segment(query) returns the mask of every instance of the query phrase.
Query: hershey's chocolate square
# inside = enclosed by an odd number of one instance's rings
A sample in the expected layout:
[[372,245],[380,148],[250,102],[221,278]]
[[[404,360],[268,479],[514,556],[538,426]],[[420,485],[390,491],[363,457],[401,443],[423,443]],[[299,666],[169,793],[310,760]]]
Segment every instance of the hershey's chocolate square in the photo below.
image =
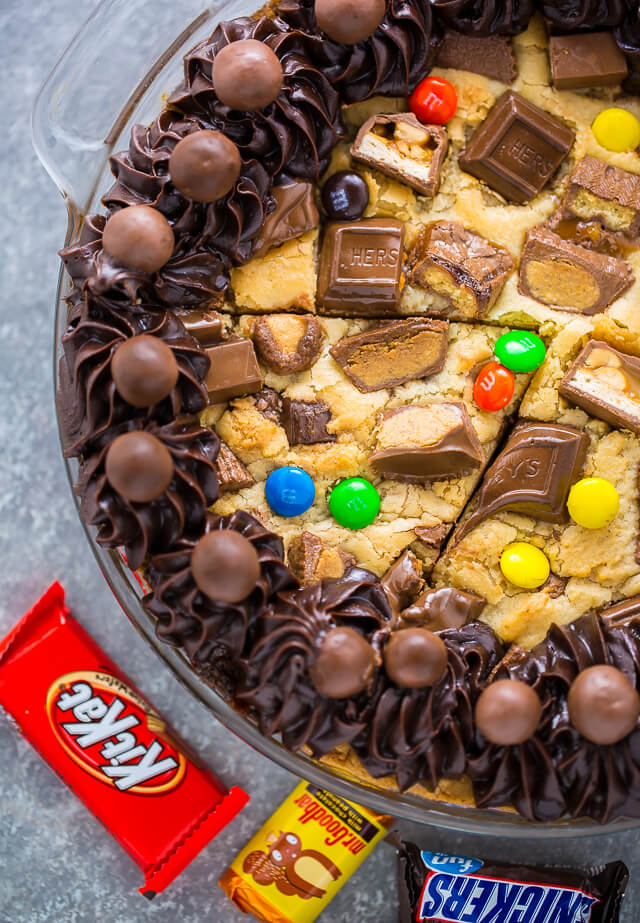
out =
[[210,346],[219,343],[224,337],[223,320],[222,315],[214,311],[206,311],[192,310],[186,313],[178,315],[188,332],[197,339],[201,346]]
[[326,228],[322,250],[318,280],[319,314],[329,314],[370,316],[395,314],[399,302],[404,240],[404,224],[396,219],[373,218],[347,223],[331,222]]
[[262,378],[252,340],[239,338],[228,340],[205,350],[211,361],[210,369],[205,382],[211,403],[220,403],[233,397],[255,393],[262,387]]
[[627,77],[628,69],[626,59],[618,47],[612,33],[608,30],[594,33],[579,33],[561,36],[551,36],[549,40],[549,56],[553,84],[559,89],[577,89],[620,84]]
[[509,200],[522,205],[540,192],[568,154],[575,137],[574,132],[557,119],[513,91],[506,91],[496,102],[485,120],[476,131],[459,157],[460,168],[486,183]]

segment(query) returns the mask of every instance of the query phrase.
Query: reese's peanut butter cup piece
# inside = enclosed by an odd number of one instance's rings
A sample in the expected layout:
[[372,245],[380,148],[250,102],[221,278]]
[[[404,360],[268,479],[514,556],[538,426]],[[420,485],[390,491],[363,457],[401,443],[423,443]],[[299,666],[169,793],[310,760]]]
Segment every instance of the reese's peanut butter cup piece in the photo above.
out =
[[272,371],[282,375],[302,371],[310,367],[318,358],[321,352],[325,334],[321,323],[311,315],[275,314],[261,317],[255,320],[252,330],[252,338],[259,357]]

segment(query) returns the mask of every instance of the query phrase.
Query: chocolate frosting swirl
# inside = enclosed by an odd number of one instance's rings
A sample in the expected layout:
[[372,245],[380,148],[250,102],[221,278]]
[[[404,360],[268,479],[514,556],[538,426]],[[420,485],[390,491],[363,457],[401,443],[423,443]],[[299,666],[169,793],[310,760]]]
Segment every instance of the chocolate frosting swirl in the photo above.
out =
[[[244,511],[237,511],[228,516],[207,515],[203,530],[197,534],[185,535],[173,543],[166,542],[160,552],[151,558],[147,575],[152,591],[143,601],[144,609],[157,620],[156,633],[160,639],[175,646],[181,646],[196,666],[207,667],[216,662],[223,662],[224,667],[229,667],[229,657],[239,657],[249,640],[253,638],[256,621],[276,592],[294,588],[298,583],[284,563],[284,550],[282,538],[264,528],[258,520]],[[191,554],[199,538],[213,530],[234,529],[253,544],[258,555],[261,575],[254,591],[239,603],[222,603],[208,598],[196,587],[191,568]]]
[[433,791],[441,778],[458,778],[465,772],[467,751],[474,735],[473,712],[475,701],[504,652],[503,646],[491,628],[481,622],[472,622],[459,629],[448,629],[438,634],[447,648],[448,661],[445,673],[433,686],[423,689],[403,689],[392,684],[388,680],[376,703],[368,726],[353,745],[368,772],[375,777],[395,774],[401,791],[420,781]]
[[352,567],[339,579],[323,581],[291,592],[281,593],[259,619],[256,628],[256,641],[240,664],[243,674],[236,696],[237,702],[257,713],[261,733],[269,735],[281,732],[283,744],[294,751],[308,745],[315,757],[325,754],[339,744],[352,741],[355,736],[362,733],[374,708],[380,681],[379,674],[373,678],[370,688],[359,695],[346,699],[329,699],[317,692],[309,678],[309,670],[328,631],[337,626],[347,626],[359,632],[377,649],[392,615],[385,593],[376,577],[364,569]]
[[430,0],[439,19],[449,27],[463,33],[484,36],[497,34],[506,35],[514,35],[525,30],[534,12],[534,0]]
[[538,0],[541,11],[554,32],[568,33],[580,31],[591,31],[618,26],[624,18],[628,8],[626,0]]
[[[58,398],[67,457],[94,451],[111,429],[131,420],[169,422],[182,414],[195,414],[208,405],[208,395],[203,383],[211,361],[172,312],[140,307],[136,314],[117,311],[103,298],[78,299],[70,308],[67,328],[62,338],[64,354],[60,362],[60,387]],[[176,358],[179,374],[177,385],[162,402],[141,411],[125,401],[117,391],[112,375],[112,358],[117,347],[127,339],[140,334],[153,335],[168,345]]]
[[[240,18],[220,24],[210,38],[198,45],[185,56],[185,77],[183,83],[170,97],[169,104],[197,118],[206,127],[222,131],[235,142],[244,158],[259,160],[272,176],[284,172],[289,175],[316,181],[327,167],[332,148],[343,137],[338,94],[322,71],[307,57],[307,39],[300,32],[287,30],[284,24],[263,16],[258,18]],[[275,101],[261,110],[245,112],[233,110],[221,103],[214,90],[212,80],[212,65],[215,55],[230,43],[241,39],[253,39],[263,42],[272,49],[281,62],[284,75],[282,88]]]
[[[207,507],[217,499],[218,483],[214,464],[219,450],[219,439],[215,433],[187,419],[174,421],[164,425],[153,422],[143,427],[136,421],[130,421],[105,434],[101,447],[81,464],[76,492],[80,499],[80,515],[87,523],[98,527],[97,543],[110,548],[124,546],[129,567],[137,569],[148,555],[161,551],[187,537],[199,537],[204,526]],[[140,429],[159,439],[168,449],[174,464],[174,474],[169,486],[162,496],[148,503],[132,502],[121,496],[108,482],[105,472],[105,460],[110,443],[118,435]]]
[[442,30],[435,18],[429,0],[390,0],[385,17],[380,25],[370,37],[352,46],[343,45],[330,39],[318,28],[313,11],[313,0],[283,0],[276,8],[276,21],[297,32],[304,33],[309,56],[338,90],[343,103],[352,103],[364,100],[376,94],[387,96],[408,96],[429,72],[434,63],[437,50],[442,38]]

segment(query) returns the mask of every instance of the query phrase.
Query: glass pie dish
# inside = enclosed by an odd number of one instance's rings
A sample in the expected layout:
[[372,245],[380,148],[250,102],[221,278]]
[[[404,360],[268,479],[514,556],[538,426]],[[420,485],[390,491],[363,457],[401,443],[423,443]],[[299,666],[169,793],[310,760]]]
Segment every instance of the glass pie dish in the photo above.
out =
[[[213,31],[217,22],[253,12],[256,0],[243,0],[207,5],[201,0],[184,0],[179,5],[171,0],[102,0],[60,58],[38,94],[33,113],[33,136],[37,154],[65,199],[68,211],[67,243],[76,239],[85,213],[100,210],[100,196],[109,187],[109,155],[127,147],[130,128],[134,123],[150,123],[173,88],[180,82],[184,52]],[[228,701],[198,675],[182,652],[159,641],[153,622],[140,605],[143,589],[118,552],[105,550],[96,543],[94,529],[85,528],[101,570],[128,618],[174,674],[214,716],[246,742],[283,767],[316,784],[375,809],[411,821],[466,832],[536,838],[600,834],[640,826],[639,820],[620,820],[604,826],[588,820],[565,820],[547,825],[533,825],[511,811],[491,811],[384,789],[341,773],[338,769],[286,749],[278,739],[263,736],[255,723],[234,709]],[[56,385],[62,334],[66,325],[65,294],[69,283],[61,269],[57,293],[54,358]],[[78,466],[74,459],[66,462],[70,483],[75,481]]]

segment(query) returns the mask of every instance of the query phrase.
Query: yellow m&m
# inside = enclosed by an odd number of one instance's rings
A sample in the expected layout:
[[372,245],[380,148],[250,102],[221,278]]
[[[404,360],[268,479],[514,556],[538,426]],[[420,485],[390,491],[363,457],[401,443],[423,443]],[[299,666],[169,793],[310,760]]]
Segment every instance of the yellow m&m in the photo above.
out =
[[617,107],[612,107],[601,111],[592,123],[592,130],[598,144],[602,147],[613,152],[621,152],[635,150],[640,144],[640,121],[631,113],[624,109]]
[[500,560],[500,567],[505,578],[514,585],[526,589],[534,589],[545,583],[549,576],[550,570],[549,562],[545,554],[536,546],[526,542],[519,541],[509,544],[503,551]]
[[600,529],[612,522],[619,510],[619,495],[613,484],[605,479],[597,477],[591,477],[582,479],[574,484],[569,493],[567,504],[569,513],[574,522],[588,529]]

